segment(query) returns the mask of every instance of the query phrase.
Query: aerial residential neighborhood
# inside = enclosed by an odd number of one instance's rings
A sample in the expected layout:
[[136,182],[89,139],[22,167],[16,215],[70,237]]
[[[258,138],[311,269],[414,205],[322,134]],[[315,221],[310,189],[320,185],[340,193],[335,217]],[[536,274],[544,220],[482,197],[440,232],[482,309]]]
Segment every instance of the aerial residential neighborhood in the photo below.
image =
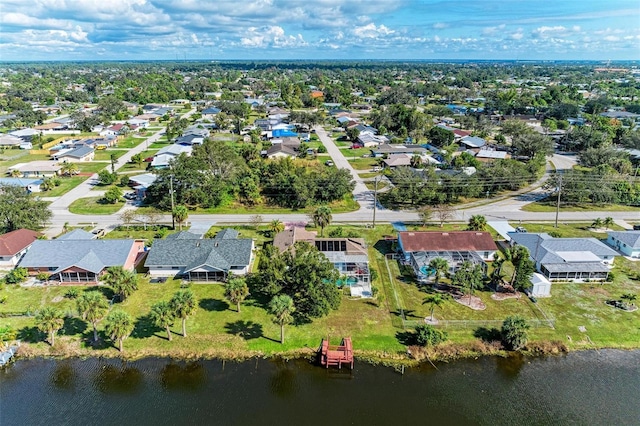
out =
[[[474,342],[474,327],[516,317],[527,323],[534,346],[554,335],[554,351],[583,346],[574,334],[577,323],[597,321],[600,336],[614,336],[617,318],[634,314],[638,282],[640,227],[637,126],[640,110],[623,88],[640,77],[637,67],[597,72],[594,66],[531,65],[537,76],[505,63],[499,68],[458,66],[444,70],[434,64],[385,65],[350,74],[315,63],[302,70],[303,81],[282,80],[270,69],[251,70],[242,63],[225,65],[196,63],[188,70],[177,62],[155,68],[183,95],[170,98],[118,97],[119,80],[101,81],[101,75],[125,72],[98,64],[66,66],[48,82],[59,88],[54,104],[44,105],[14,91],[15,75],[26,75],[26,65],[5,65],[0,76],[5,98],[21,101],[3,105],[1,178],[3,211],[2,265],[5,283],[0,311],[39,310],[16,294],[19,287],[53,309],[72,309],[75,294],[103,287],[113,308],[120,307],[133,318],[146,314],[170,288],[224,306],[226,299],[254,323],[264,323],[270,312],[257,301],[287,296],[298,322],[340,324],[354,314],[364,322],[338,328],[357,343],[398,328],[418,332],[424,328],[462,342]],[[157,344],[149,337],[115,345],[134,352]],[[303,344],[306,324],[291,324],[291,349]],[[44,353],[56,349],[34,334],[25,341]],[[591,313],[587,319],[572,307],[576,291]],[[394,86],[368,82],[375,73],[394,79]],[[196,92],[190,83],[204,76],[217,76]],[[91,354],[94,342],[67,336]],[[634,336],[617,341],[602,337],[599,345],[616,347]],[[97,79],[91,90],[80,82],[89,76]],[[318,69],[332,76],[332,82],[317,79]],[[217,326],[197,332],[217,337]],[[599,82],[597,88],[582,91],[590,80]],[[232,310],[210,314],[233,318]],[[139,84],[157,84],[139,75]],[[545,107],[530,99],[550,99]],[[386,349],[412,344],[396,341]],[[42,78],[31,77],[31,84],[37,88]],[[451,330],[461,320],[470,326]],[[76,82],[71,93],[63,81]],[[470,82],[461,78],[481,71]],[[559,68],[565,77],[550,77]]]

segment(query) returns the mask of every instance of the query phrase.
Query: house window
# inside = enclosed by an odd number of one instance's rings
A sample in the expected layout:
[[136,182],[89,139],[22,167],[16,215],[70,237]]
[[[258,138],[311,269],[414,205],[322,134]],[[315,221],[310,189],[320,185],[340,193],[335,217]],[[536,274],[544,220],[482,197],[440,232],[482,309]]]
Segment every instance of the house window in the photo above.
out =
[[181,268],[177,266],[174,266],[170,268],[173,270],[178,270]]
[[608,259],[608,256],[605,256],[602,258],[607,259]]
[[58,267],[48,267],[48,271],[55,271],[57,268]]

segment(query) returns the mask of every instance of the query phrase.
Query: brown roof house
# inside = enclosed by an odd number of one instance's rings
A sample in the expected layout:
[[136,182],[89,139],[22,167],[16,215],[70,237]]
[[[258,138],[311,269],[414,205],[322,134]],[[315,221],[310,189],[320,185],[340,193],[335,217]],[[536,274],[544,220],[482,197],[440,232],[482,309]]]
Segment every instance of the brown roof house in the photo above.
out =
[[462,262],[468,261],[474,264],[481,264],[486,271],[486,261],[492,261],[497,250],[497,246],[488,232],[465,231],[450,231],[446,232],[432,231],[424,231],[416,232],[404,231],[398,233],[398,249],[404,261],[412,267],[418,280],[422,282],[428,281],[435,276],[435,271],[428,265],[434,258],[443,258],[448,262],[450,274],[454,272]]
[[26,229],[19,229],[0,236],[0,268],[11,269],[17,265],[20,260],[40,234],[38,232]]
[[368,252],[364,239],[358,238],[328,238],[317,237],[317,233],[308,231],[300,227],[293,227],[277,234],[274,239],[274,244],[282,253],[299,241],[305,241],[314,246],[329,259],[344,278],[335,284],[348,286],[352,296],[367,297],[372,296],[368,259]]

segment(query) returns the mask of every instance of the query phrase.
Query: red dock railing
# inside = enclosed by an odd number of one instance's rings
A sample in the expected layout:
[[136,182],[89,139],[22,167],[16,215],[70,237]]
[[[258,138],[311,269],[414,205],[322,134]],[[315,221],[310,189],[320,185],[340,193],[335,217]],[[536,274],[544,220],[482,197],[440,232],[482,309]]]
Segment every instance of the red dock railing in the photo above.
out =
[[339,346],[331,346],[328,339],[323,339],[319,350],[320,354],[320,364],[328,368],[331,366],[337,366],[341,368],[343,364],[349,365],[352,370],[354,366],[353,348],[352,345],[351,338],[344,338]]

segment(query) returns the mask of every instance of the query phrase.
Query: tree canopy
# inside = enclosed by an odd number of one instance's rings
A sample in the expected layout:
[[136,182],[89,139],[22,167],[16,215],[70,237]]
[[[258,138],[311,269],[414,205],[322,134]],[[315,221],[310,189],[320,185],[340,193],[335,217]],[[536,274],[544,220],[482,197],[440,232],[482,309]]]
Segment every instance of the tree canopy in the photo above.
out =
[[37,230],[43,227],[48,222],[52,215],[51,211],[48,208],[47,202],[38,200],[26,192],[22,187],[10,185],[0,185],[0,233],[4,233],[23,228]]

